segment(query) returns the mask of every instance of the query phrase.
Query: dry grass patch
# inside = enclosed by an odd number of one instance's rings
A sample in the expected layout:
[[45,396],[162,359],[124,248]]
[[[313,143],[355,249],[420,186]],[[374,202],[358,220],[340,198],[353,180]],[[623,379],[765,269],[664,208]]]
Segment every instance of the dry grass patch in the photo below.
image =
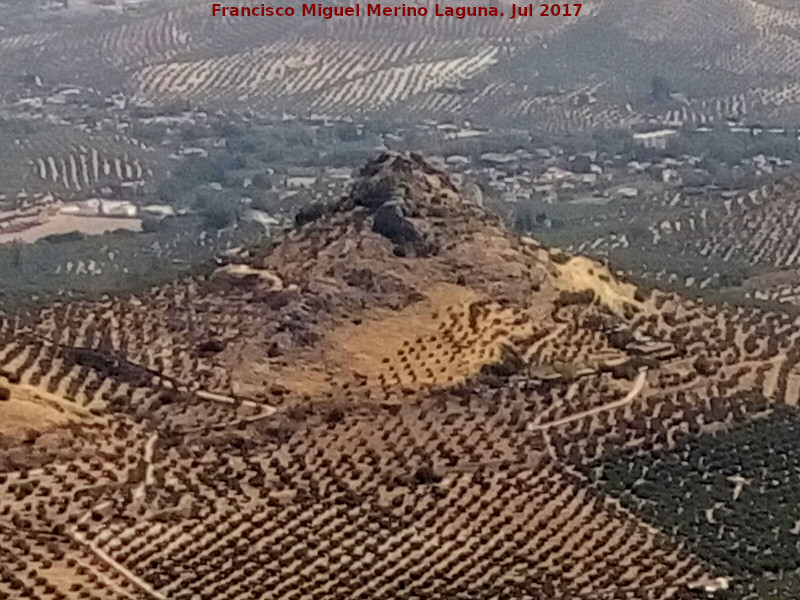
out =
[[94,417],[86,410],[61,398],[27,385],[3,383],[3,387],[10,389],[10,399],[0,403],[0,435],[21,439],[30,431],[41,432],[65,425],[71,422],[81,422]]
[[463,286],[441,284],[432,288],[425,299],[398,312],[381,309],[370,311],[363,316],[359,324],[348,323],[332,330],[323,341],[320,361],[297,364],[279,373],[280,383],[296,393],[318,393],[347,382],[359,387],[388,389],[398,387],[415,389],[423,385],[446,385],[456,383],[478,373],[484,365],[497,361],[512,332],[517,333],[530,324],[514,326],[515,313],[492,302],[482,302],[475,292]]
[[558,271],[557,286],[561,291],[578,292],[589,290],[593,291],[602,304],[616,313],[621,313],[626,305],[641,307],[641,303],[635,299],[636,286],[618,281],[605,266],[584,257],[572,257],[565,263],[556,265]]

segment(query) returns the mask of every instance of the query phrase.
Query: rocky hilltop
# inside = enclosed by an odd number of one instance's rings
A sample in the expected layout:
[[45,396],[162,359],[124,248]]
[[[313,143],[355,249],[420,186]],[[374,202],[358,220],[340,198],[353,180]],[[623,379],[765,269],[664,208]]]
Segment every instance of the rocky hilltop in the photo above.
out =
[[[242,346],[235,344],[235,364],[248,364],[239,381],[242,390],[263,388],[267,380],[254,378],[254,372],[264,372],[269,381],[278,381],[289,390],[332,394],[332,389],[355,378],[381,398],[395,395],[397,390],[463,382],[503,356],[526,356],[553,334],[551,316],[555,303],[579,301],[609,308],[609,317],[623,310],[635,311],[638,304],[632,286],[617,282],[603,266],[567,256],[510,233],[497,218],[464,199],[452,178],[415,155],[384,154],[363,168],[350,194],[332,205],[313,205],[298,215],[296,230],[248,262],[255,282],[266,273],[282,282],[281,302],[287,302],[282,316],[276,320],[284,325],[265,348],[263,342],[247,335]],[[620,354],[606,347],[595,354],[580,350],[580,369]],[[253,370],[253,356],[273,359]]]
[[[782,313],[706,304],[620,282],[606,267],[512,234],[482,208],[465,200],[454,180],[415,155],[385,154],[364,167],[349,196],[331,205],[310,207],[281,239],[219,267],[214,273],[129,296],[51,306],[35,314],[6,316],[0,327],[0,557],[0,597],[243,600],[258,598],[391,598],[583,600],[741,598],[792,565],[795,534],[796,509],[781,500],[767,480],[789,482],[799,454],[784,441],[757,449],[793,423],[800,390],[799,322]],[[753,449],[747,460],[732,465],[739,446]],[[783,471],[771,476],[768,466],[777,455]]]

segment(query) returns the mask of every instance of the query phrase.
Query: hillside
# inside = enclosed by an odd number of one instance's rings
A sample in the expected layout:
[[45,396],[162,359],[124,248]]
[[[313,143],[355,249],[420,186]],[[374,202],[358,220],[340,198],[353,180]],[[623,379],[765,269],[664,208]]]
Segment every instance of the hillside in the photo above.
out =
[[0,386],[10,389],[11,401],[0,402],[0,422],[13,417],[21,434],[3,431],[0,467],[0,596],[7,598],[132,598],[242,600],[253,598],[509,598],[591,600],[705,598],[794,597],[797,588],[796,503],[800,448],[787,432],[797,420],[800,321],[783,313],[710,305],[661,292],[643,293],[594,262],[512,234],[482,208],[465,200],[453,179],[418,156],[386,153],[363,167],[350,194],[331,204],[310,206],[297,217],[297,226],[269,246],[242,254],[214,272],[129,296],[54,305],[30,314],[7,315],[0,328]]
[[[664,191],[644,198],[637,198],[608,208],[603,215],[605,228],[586,231],[581,215],[574,217],[575,228],[587,235],[568,246],[569,250],[605,259],[650,285],[682,290],[686,293],[696,293],[716,288],[720,295],[787,304],[786,309],[797,303],[799,250],[796,233],[798,225],[797,199],[800,194],[797,175],[793,173],[784,177],[767,179],[761,183],[747,188],[696,194],[689,189]],[[558,237],[572,241],[563,231],[541,231],[542,236],[549,241]]]
[[[19,77],[37,78],[47,86],[62,84],[87,86],[110,93],[121,90],[136,100],[166,104],[185,100],[205,109],[227,108],[267,112],[343,116],[379,114],[445,116],[454,114],[488,123],[504,122],[557,131],[574,131],[650,122],[669,124],[741,118],[770,121],[797,119],[800,9],[794,3],[757,0],[656,0],[644,4],[635,0],[597,0],[584,4],[578,16],[511,18],[509,3],[499,4],[509,13],[502,18],[446,18],[433,16],[433,4],[427,17],[311,19],[306,17],[268,18],[211,17],[210,4],[196,0],[180,0],[151,6],[135,14],[81,13],[81,5],[40,20],[8,18],[8,25],[0,36],[0,55],[8,98],[18,97]],[[651,80],[657,76],[666,76],[675,98],[650,103]]]

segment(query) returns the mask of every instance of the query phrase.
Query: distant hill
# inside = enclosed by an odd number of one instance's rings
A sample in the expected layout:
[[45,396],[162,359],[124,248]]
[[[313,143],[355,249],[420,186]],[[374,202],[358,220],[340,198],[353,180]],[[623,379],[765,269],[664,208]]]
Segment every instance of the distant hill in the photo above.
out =
[[[3,74],[35,73],[48,82],[71,82],[114,89],[120,86],[138,98],[161,102],[186,99],[203,107],[247,108],[268,112],[321,113],[337,115],[388,113],[437,116],[460,115],[489,122],[501,120],[555,131],[631,125],[650,119],[665,123],[694,122],[730,118],[770,121],[798,119],[800,96],[800,8],[794,3],[747,0],[652,0],[595,0],[585,3],[578,17],[535,17],[512,19],[504,18],[382,17],[339,19],[211,17],[209,3],[197,0],[143,8],[141,13],[72,19],[65,10],[34,27],[26,20],[23,34],[12,24],[0,38],[0,58]],[[654,77],[665,77],[674,99],[652,103],[651,86]]]

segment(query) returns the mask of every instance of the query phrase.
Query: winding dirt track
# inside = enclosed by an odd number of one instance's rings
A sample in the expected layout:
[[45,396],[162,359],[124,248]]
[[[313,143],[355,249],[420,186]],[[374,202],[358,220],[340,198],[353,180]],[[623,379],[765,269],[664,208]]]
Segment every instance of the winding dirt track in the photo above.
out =
[[589,416],[618,408],[626,405],[633,401],[643,389],[646,382],[647,371],[641,371],[637,376],[631,389],[626,396],[617,401],[566,417],[543,424],[532,424],[528,426],[530,431],[535,431],[544,430],[582,419]]

